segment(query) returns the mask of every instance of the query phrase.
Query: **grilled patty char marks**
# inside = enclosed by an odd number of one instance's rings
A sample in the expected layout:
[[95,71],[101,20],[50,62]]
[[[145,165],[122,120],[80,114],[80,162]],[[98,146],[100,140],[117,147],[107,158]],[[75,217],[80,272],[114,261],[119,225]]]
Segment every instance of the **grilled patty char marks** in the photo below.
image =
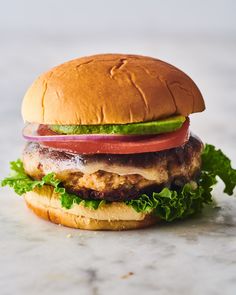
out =
[[41,179],[46,173],[55,172],[57,178],[61,180],[67,191],[75,193],[86,199],[104,199],[110,201],[122,201],[137,198],[140,194],[155,191],[159,191],[165,186],[173,188],[181,187],[186,183],[192,180],[197,180],[200,171],[201,159],[201,153],[203,146],[200,140],[196,137],[191,135],[188,142],[184,145],[180,147],[158,152],[126,155],[107,155],[103,154],[91,155],[79,155],[44,147],[37,143],[31,143],[27,144],[23,153],[23,162],[26,173],[35,179]]

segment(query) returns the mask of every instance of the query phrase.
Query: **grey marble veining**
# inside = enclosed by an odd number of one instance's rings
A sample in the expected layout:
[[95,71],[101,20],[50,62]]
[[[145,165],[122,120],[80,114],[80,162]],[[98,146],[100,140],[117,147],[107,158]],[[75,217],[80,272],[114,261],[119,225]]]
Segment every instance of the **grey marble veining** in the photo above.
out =
[[[222,195],[222,183],[213,191],[217,205],[205,208],[203,213],[195,218],[170,224],[161,224],[149,229],[125,232],[92,232],[69,229],[46,222],[33,215],[25,206],[22,199],[6,188],[0,190],[0,295],[25,294],[42,294],[46,295],[77,294],[81,295],[124,294],[199,295],[236,294],[236,198]],[[205,142],[210,142],[223,149],[230,157],[236,167],[236,98],[236,40],[234,36],[216,37],[212,36],[172,35],[144,36],[132,39],[118,39],[102,36],[100,42],[75,37],[76,33],[56,35],[50,33],[35,36],[29,29],[26,33],[5,35],[1,37],[0,57],[0,87],[1,91],[0,126],[0,179],[8,173],[8,162],[15,159],[19,156],[24,143],[21,137],[22,122],[20,116],[20,103],[24,92],[34,78],[41,72],[57,63],[75,56],[99,52],[131,52],[157,56],[182,68],[197,82],[206,100],[207,108],[206,112],[192,116],[191,127]]]

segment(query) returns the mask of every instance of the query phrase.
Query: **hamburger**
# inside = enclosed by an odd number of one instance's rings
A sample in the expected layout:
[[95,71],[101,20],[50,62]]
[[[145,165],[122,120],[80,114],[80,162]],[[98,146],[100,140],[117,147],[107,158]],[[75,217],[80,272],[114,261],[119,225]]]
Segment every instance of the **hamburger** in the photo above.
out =
[[182,219],[201,211],[204,205],[212,202],[212,188],[220,177],[225,184],[224,193],[232,195],[236,184],[236,170],[231,167],[230,161],[222,152],[211,145],[202,143],[200,139],[189,131],[190,115],[205,110],[204,100],[196,84],[181,70],[163,61],[146,56],[119,54],[104,54],[75,59],[54,68],[38,77],[25,94],[22,106],[22,115],[26,123],[23,133],[26,143],[21,159],[11,163],[12,174],[1,182],[3,186],[8,185],[14,189],[17,194],[23,195],[27,205],[37,215],[52,222],[75,228],[93,230],[123,230],[147,227],[163,220],[168,222],[178,219]]

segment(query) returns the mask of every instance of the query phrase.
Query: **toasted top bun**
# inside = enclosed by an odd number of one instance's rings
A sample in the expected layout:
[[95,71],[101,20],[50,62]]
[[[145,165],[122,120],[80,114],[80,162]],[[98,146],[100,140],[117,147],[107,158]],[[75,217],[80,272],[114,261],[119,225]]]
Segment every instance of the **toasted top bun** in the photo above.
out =
[[75,59],[58,66],[43,74],[33,83],[26,93],[23,101],[22,110],[23,120],[30,122],[44,124],[55,124],[66,125],[73,124],[77,125],[82,124],[121,124],[156,120],[169,117],[173,115],[180,115],[187,116],[192,113],[203,111],[205,107],[202,95],[193,81],[183,72],[170,64],[154,58],[136,55],[108,54],[104,54]]

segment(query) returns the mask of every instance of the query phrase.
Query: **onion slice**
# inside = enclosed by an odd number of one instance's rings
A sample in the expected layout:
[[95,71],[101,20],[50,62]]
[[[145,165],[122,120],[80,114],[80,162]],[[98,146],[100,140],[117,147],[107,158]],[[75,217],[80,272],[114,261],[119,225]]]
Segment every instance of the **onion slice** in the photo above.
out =
[[51,130],[45,125],[32,126],[32,124],[26,126],[22,135],[29,141],[36,141],[46,147],[61,150],[72,153],[81,154],[128,154],[152,152],[156,152],[173,148],[183,145],[189,140],[189,121],[188,117],[181,128],[175,131],[168,133],[153,135],[110,135],[59,135]]
[[28,141],[35,142],[51,142],[56,141],[54,142],[61,141],[84,141],[113,140],[111,141],[120,140],[118,141],[123,140],[124,141],[132,139],[132,140],[147,139],[156,136],[155,134],[149,135],[130,135],[98,134],[79,134],[71,135],[59,134],[51,130],[46,126],[48,125],[43,125],[32,123],[28,123],[23,129],[22,133],[24,138]]

